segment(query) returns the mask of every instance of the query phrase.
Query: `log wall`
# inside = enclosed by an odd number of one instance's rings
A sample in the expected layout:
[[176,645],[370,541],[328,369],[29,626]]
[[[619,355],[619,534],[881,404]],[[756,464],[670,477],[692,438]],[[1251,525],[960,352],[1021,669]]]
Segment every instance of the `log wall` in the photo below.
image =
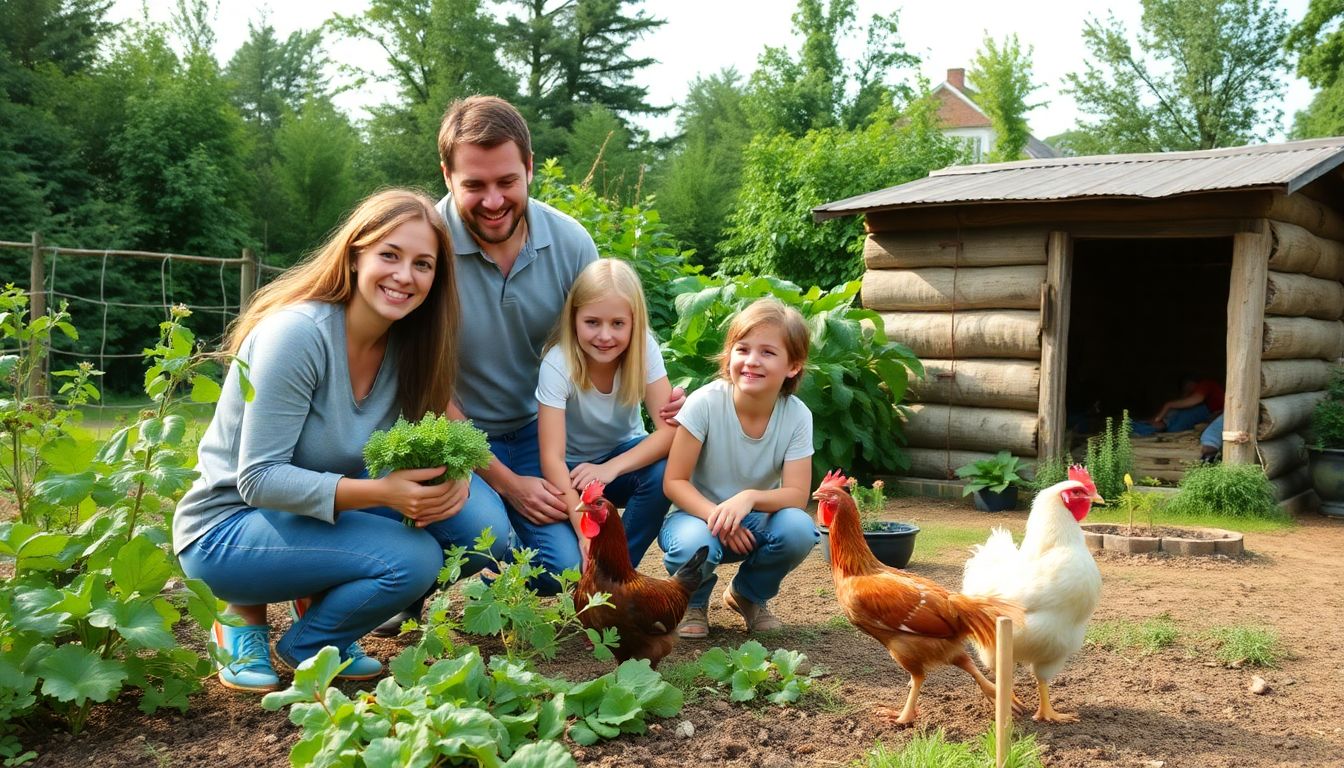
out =
[[948,480],[955,468],[1006,449],[1024,460],[1037,456],[1041,364],[1042,302],[1047,274],[1047,230],[1035,228],[990,228],[964,231],[872,232],[863,249],[866,268],[861,296],[864,306],[880,313],[888,337],[911,348],[925,365],[926,376],[910,385],[911,408],[905,430],[911,462],[909,476]]

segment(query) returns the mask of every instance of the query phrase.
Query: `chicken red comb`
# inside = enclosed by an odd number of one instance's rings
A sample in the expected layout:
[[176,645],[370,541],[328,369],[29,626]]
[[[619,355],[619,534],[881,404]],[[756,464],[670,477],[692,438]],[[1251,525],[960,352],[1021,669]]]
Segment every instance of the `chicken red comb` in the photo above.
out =
[[581,499],[584,504],[591,504],[603,496],[605,488],[605,484],[597,480],[593,480],[587,485],[582,492]]
[[836,469],[828,473],[820,484],[819,489],[826,488],[832,488],[845,489],[849,481],[840,470]]
[[1072,465],[1068,471],[1068,479],[1082,483],[1088,492],[1094,494],[1096,493],[1096,487],[1090,476],[1089,472],[1081,465]]

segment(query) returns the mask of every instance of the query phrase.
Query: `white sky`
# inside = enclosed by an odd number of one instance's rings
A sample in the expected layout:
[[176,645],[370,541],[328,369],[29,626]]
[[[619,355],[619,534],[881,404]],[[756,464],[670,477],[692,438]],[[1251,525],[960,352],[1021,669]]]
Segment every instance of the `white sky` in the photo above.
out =
[[[1114,13],[1132,34],[1139,28],[1140,0],[1038,0],[1027,3],[996,0],[962,0],[955,2],[858,0],[860,20],[900,8],[900,38],[923,62],[921,72],[933,85],[944,80],[947,68],[968,67],[987,32],[998,41],[1015,32],[1023,46],[1033,46],[1034,79],[1044,85],[1034,96],[1049,103],[1028,116],[1034,134],[1042,139],[1073,127],[1079,115],[1071,97],[1060,93],[1066,73],[1080,70],[1086,55],[1081,34],[1086,18]],[[675,106],[685,95],[689,82],[697,75],[707,75],[732,65],[744,79],[755,69],[758,56],[767,44],[797,50],[798,41],[791,37],[792,0],[676,0],[672,2],[644,2],[650,14],[668,20],[665,25],[632,47],[632,56],[652,56],[660,61],[642,72],[636,80],[650,88],[650,103]],[[268,8],[270,23],[282,38],[294,30],[314,28],[333,13],[356,14],[367,5],[366,0],[331,0],[303,3],[280,0],[223,0],[215,21],[218,59],[225,63],[247,37],[247,24]],[[334,61],[365,66],[382,63],[382,52],[373,44],[328,41],[327,54]],[[171,0],[116,0],[109,16],[115,21],[140,17],[142,4],[153,20],[168,20],[176,3]],[[1285,129],[1291,126],[1293,114],[1309,104],[1312,94],[1307,82],[1291,77],[1283,104]],[[342,96],[337,103],[359,118],[362,108],[387,99],[389,90],[374,85]],[[675,115],[641,120],[655,138],[674,131]],[[1309,0],[1278,0],[1292,24],[1302,19]],[[863,42],[857,34],[843,51],[851,60],[857,56]]]

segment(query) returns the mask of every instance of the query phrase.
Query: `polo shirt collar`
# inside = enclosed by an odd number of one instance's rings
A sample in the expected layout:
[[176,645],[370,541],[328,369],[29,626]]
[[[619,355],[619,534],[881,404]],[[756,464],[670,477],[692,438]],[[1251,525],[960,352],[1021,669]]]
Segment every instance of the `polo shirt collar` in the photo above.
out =
[[[444,199],[445,219],[451,238],[455,254],[475,253],[484,255],[483,250],[463,221],[450,192]],[[529,235],[523,246],[523,254],[530,250],[537,250],[551,246],[553,239],[549,219],[539,210],[540,202],[529,197],[525,217]]]

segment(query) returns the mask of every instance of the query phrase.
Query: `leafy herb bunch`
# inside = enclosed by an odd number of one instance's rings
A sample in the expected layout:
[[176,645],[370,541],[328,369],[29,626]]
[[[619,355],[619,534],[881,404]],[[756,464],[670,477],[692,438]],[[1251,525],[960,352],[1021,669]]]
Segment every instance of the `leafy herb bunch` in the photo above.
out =
[[[427,485],[436,485],[452,480],[465,480],[473,470],[487,466],[492,456],[486,434],[468,421],[460,421],[429,412],[419,422],[411,423],[401,416],[388,431],[374,431],[365,446],[363,456],[370,476],[377,477],[392,471],[445,466],[445,473],[423,483]],[[414,525],[413,519],[404,518],[406,525]]]
[[856,478],[851,477],[848,481],[848,486],[850,494],[855,503],[859,516],[862,529],[867,532],[882,531],[884,527],[880,517],[884,510],[886,497],[885,492],[885,483],[881,480],[875,480],[869,488],[862,487]]

